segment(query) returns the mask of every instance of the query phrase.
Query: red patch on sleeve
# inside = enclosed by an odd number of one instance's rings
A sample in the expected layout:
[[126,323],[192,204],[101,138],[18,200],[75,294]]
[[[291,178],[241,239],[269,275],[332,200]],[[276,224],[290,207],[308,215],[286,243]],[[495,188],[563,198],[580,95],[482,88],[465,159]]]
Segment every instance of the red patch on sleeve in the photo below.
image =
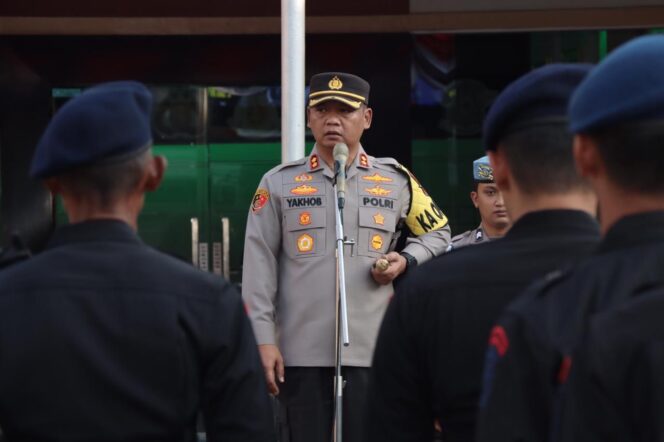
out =
[[558,383],[562,385],[566,382],[569,376],[572,364],[572,358],[569,356],[564,356],[562,360],[558,371],[557,378]]
[[509,340],[505,331],[502,326],[496,326],[492,329],[489,340],[489,345],[495,348],[499,356],[503,357],[507,351],[509,347]]
[[268,190],[263,188],[258,188],[252,200],[251,209],[253,213],[257,213],[266,205],[269,200],[269,194]]

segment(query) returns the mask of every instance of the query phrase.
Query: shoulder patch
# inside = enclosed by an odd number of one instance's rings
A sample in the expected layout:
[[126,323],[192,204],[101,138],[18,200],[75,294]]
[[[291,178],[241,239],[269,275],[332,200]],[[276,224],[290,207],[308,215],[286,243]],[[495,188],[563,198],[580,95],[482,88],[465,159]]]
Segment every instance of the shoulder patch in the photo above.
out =
[[499,357],[503,357],[507,351],[509,347],[509,340],[506,333],[505,329],[501,326],[494,326],[490,334],[489,342],[489,346],[495,348],[497,353]]
[[419,236],[429,232],[444,228],[448,223],[448,219],[410,171],[400,164],[396,162],[396,168],[408,177],[409,185],[411,193],[410,205],[406,221],[407,226],[414,235]]
[[253,197],[251,207],[252,213],[257,213],[266,205],[269,200],[269,190],[262,188],[258,188],[256,192]]

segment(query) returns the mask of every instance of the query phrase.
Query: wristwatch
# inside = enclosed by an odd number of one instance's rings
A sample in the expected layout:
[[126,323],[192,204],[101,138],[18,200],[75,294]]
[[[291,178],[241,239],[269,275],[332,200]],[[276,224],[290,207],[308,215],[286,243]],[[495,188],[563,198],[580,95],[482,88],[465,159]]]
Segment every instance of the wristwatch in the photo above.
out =
[[406,270],[417,266],[418,263],[416,258],[408,253],[406,252],[400,252],[400,255],[404,257],[406,260]]

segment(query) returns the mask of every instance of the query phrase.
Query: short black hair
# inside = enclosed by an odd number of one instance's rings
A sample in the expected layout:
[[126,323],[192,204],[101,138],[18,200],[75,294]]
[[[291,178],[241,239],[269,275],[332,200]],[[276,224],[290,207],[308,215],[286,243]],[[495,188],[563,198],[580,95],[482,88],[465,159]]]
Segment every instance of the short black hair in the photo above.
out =
[[515,180],[523,192],[527,194],[563,194],[573,191],[590,190],[589,183],[577,173],[573,152],[573,136],[568,132],[565,122],[556,122],[528,127],[512,133],[502,139],[498,149],[503,150]]
[[664,123],[647,122],[618,125],[588,134],[597,144],[599,152],[605,164],[609,179],[622,188],[629,191],[651,194],[664,193]]
[[132,192],[137,186],[142,176],[144,168],[152,153],[148,150],[128,160],[118,162],[79,167],[66,172],[57,177],[62,185],[64,191],[81,198],[94,200],[102,208],[108,208],[119,198]]

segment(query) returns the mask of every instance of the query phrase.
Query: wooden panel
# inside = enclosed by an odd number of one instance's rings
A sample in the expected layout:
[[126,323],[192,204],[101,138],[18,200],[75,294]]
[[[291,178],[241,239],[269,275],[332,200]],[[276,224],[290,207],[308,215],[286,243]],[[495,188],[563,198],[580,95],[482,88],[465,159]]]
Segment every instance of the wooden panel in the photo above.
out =
[[[596,9],[570,9],[539,11],[461,12],[396,15],[357,16],[312,16],[307,18],[306,30],[310,34],[433,32],[500,32],[504,31],[633,28],[664,27],[664,6],[650,7]],[[184,18],[152,17],[135,18],[65,17],[0,17],[0,35],[224,35],[279,34],[281,26],[279,17]]]
[[[14,0],[0,2],[0,16],[51,17],[278,17],[281,12],[281,2],[277,0],[166,0],[161,1],[151,0],[100,0],[96,1],[82,0]],[[307,13],[311,15],[346,15],[407,14],[409,10],[408,0],[335,0],[331,1],[307,0],[306,5]]]
[[661,5],[661,0],[556,0],[552,2],[551,0],[503,0],[499,1],[493,0],[410,0],[410,13],[466,11],[494,11],[517,10],[540,10],[563,9],[604,8],[655,6]]

